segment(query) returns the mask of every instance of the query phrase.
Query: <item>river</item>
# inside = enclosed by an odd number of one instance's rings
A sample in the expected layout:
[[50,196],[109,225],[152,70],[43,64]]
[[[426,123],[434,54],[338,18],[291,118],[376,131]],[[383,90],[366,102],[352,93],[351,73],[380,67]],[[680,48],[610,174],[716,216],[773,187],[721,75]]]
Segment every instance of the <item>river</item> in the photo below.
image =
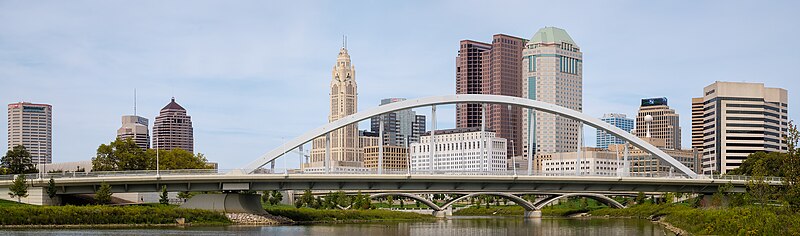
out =
[[90,229],[24,229],[0,231],[1,235],[113,235],[117,236],[138,235],[184,235],[193,236],[258,235],[279,235],[283,236],[306,235],[318,235],[331,236],[335,235],[356,236],[368,236],[372,235],[389,236],[422,235],[455,235],[459,236],[478,235],[494,236],[505,235],[596,235],[600,236],[613,235],[672,235],[667,230],[646,220],[631,219],[565,218],[525,219],[517,217],[454,217],[432,221],[418,221],[342,224],[321,224],[278,226],[227,226],[205,227],[170,227],[148,228]]

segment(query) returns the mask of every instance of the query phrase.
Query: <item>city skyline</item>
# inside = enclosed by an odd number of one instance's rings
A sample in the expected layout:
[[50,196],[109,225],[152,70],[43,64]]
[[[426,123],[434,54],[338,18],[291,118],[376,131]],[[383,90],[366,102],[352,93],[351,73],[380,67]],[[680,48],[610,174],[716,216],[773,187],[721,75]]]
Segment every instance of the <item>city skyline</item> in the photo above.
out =
[[[131,20],[144,12],[144,8],[122,9],[129,6],[104,6],[111,9],[108,13],[86,12],[73,7],[3,4],[0,13],[16,24],[0,24],[0,49],[9,53],[0,56],[0,93],[5,104],[21,101],[52,104],[57,111],[53,118],[53,162],[85,160],[93,156],[98,145],[112,141],[121,115],[129,114],[133,105],[130,86],[114,86],[132,79],[140,80],[140,116],[153,119],[167,97],[181,97],[182,104],[192,108],[197,150],[225,168],[236,168],[287,140],[325,123],[330,56],[338,50],[342,33],[348,35],[350,48],[359,66],[360,108],[377,107],[375,102],[384,97],[402,97],[413,98],[454,93],[454,59],[461,39],[481,40],[498,33],[528,37],[545,25],[566,29],[586,52],[584,72],[584,112],[596,118],[607,112],[635,114],[639,99],[645,97],[668,97],[673,108],[685,118],[681,120],[683,148],[689,147],[691,98],[699,96],[703,87],[716,81],[757,82],[789,90],[789,118],[796,117],[798,83],[792,83],[791,62],[800,49],[798,45],[783,45],[779,51],[754,52],[754,57],[769,57],[769,67],[777,70],[763,70],[765,62],[730,56],[752,40],[742,31],[756,30],[784,41],[795,42],[799,35],[781,29],[796,28],[799,21],[783,21],[797,3],[772,6],[742,4],[736,8],[724,4],[684,2],[671,4],[643,4],[636,7],[583,5],[577,13],[598,19],[587,23],[579,19],[564,19],[547,12],[533,18],[514,9],[503,9],[517,14],[505,14],[519,23],[500,25],[484,16],[468,18],[472,25],[463,27],[436,12],[453,4],[432,3],[408,22],[391,19],[415,11],[396,4],[386,4],[397,9],[384,15],[362,11],[358,16],[378,19],[376,23],[355,22],[358,17],[340,17],[328,22],[326,8],[349,8],[345,6],[315,6],[293,5],[288,8],[310,10],[312,20],[287,17],[274,11],[275,18],[262,17],[263,12],[246,11],[247,6],[231,6],[215,13],[219,6],[199,4],[172,19],[167,17],[174,12],[155,11],[153,20],[136,23]],[[454,128],[455,107],[438,107],[438,129]],[[248,17],[264,22],[283,18],[289,23],[284,26],[269,24],[260,28],[245,27]],[[687,8],[685,15],[658,15],[660,7]],[[680,43],[688,33],[700,42],[714,42],[713,47]],[[585,128],[586,146],[593,146],[594,129]],[[256,127],[266,123],[286,124],[278,127]],[[244,11],[243,15],[222,19],[236,11]],[[498,15],[503,11],[489,7],[489,14]],[[82,35],[83,30],[110,33]],[[374,26],[382,23],[389,29],[374,30]],[[625,22],[635,16],[645,20],[638,22]],[[414,69],[407,71],[393,69],[409,65]],[[670,25],[647,24],[673,20]],[[438,22],[415,29],[422,22]],[[430,109],[418,109],[419,114],[428,114]],[[388,81],[405,81],[400,84],[389,85]],[[159,21],[167,21],[165,25],[151,26]],[[221,31],[233,37],[216,36]],[[604,25],[622,25],[613,29]],[[64,37],[41,37],[53,34]],[[641,48],[653,50],[643,54]],[[704,51],[703,55],[687,52]],[[426,56],[420,59],[420,49]]]

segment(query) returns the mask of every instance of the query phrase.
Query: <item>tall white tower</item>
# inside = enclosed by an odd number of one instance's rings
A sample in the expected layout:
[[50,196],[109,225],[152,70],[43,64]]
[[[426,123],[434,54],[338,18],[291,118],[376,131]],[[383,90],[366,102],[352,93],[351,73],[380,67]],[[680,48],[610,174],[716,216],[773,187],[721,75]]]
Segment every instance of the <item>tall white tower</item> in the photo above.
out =
[[[332,122],[357,112],[357,84],[355,80],[355,69],[351,62],[350,57],[346,48],[342,47],[338,55],[336,63],[332,70],[332,77],[330,85],[330,107],[328,121]],[[359,147],[358,124],[352,124],[343,128],[330,132],[330,167],[362,167],[363,154]],[[314,167],[321,167],[325,166],[326,145],[326,139],[324,136],[314,140],[312,144],[312,150],[310,160],[303,168]]]

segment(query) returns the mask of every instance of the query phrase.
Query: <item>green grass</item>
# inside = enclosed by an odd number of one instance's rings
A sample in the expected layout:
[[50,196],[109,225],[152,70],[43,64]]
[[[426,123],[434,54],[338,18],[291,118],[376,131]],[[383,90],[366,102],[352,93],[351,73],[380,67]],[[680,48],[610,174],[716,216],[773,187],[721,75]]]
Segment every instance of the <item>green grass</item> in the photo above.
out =
[[341,222],[395,220],[422,220],[433,219],[434,217],[430,215],[426,215],[408,212],[402,212],[378,209],[366,210],[350,210],[328,209],[296,208],[292,206],[281,205],[279,206],[268,206],[264,209],[271,214],[286,217],[298,222]]
[[0,199],[0,207],[4,207],[19,206],[34,206],[32,205],[25,204],[23,203],[19,203],[16,201],[12,201]]
[[227,224],[232,223],[221,213],[206,210],[184,209],[166,205],[151,206],[30,206],[12,206],[0,208],[0,225],[86,225],[109,224],[174,224],[176,218],[185,218],[187,223],[212,224]]
[[600,209],[589,212],[594,216],[632,217],[643,219],[647,219],[653,216],[663,216],[665,221],[690,233],[704,235],[710,234],[717,235],[800,235],[800,213],[781,207],[759,206],[745,206],[714,209],[694,208],[683,205],[664,204],[660,205],[648,204],[642,204],[623,209]]

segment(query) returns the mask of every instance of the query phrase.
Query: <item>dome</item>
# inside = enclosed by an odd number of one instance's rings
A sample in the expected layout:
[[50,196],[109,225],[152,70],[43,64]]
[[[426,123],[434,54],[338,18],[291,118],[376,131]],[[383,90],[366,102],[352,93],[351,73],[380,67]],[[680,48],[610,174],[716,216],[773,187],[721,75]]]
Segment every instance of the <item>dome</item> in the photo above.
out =
[[567,32],[563,29],[555,27],[545,27],[538,30],[531,39],[529,43],[560,43],[565,42],[574,45],[578,46],[572,39]]

